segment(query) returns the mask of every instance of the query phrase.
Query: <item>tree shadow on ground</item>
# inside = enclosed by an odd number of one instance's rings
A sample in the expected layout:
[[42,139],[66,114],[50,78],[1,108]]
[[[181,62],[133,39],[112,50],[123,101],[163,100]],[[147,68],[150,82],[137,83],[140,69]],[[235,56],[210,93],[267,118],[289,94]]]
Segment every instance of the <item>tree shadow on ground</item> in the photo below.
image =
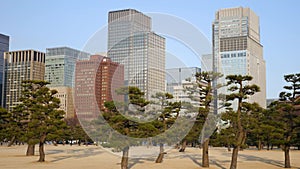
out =
[[104,151],[98,148],[89,148],[87,149],[71,150],[67,150],[62,152],[58,152],[58,153],[62,153],[64,152],[69,155],[65,155],[57,157],[51,157],[54,159],[50,161],[52,162],[55,162],[60,161],[71,158],[83,158],[91,156],[95,156],[96,155],[104,153],[102,152]]
[[249,155],[239,154],[239,157],[241,157],[248,161],[257,161],[272,165],[279,167],[283,167],[284,165],[284,163],[277,161],[269,159],[259,157],[251,155]]
[[[146,161],[155,163],[155,158],[129,158],[129,160],[128,164],[129,162],[128,167],[129,169],[133,167],[138,164],[142,164],[146,162]],[[121,165],[121,163],[116,163],[117,165]]]
[[[222,166],[221,163],[226,163],[231,161],[227,160],[222,160],[224,161],[216,160],[217,159],[213,156],[210,156],[209,159],[210,166],[211,164],[214,165],[215,165],[221,169],[226,169],[226,167]],[[187,158],[186,157],[193,161],[195,164],[201,167],[202,167],[202,156],[200,155],[199,157],[190,155],[186,155],[183,157]]]
[[145,161],[153,162],[154,163],[155,162],[155,158],[134,158],[130,160],[129,165],[128,164],[129,169],[133,167],[134,165],[139,164],[145,163]]
[[184,158],[188,158],[193,161],[196,165],[201,166],[202,166],[202,163],[200,162],[201,160],[201,156],[200,158],[196,156],[188,155],[189,154],[185,155],[184,154]]
[[62,153],[65,151],[63,150],[45,150],[47,155],[56,154]]
[[222,166],[221,163],[229,162],[227,161],[214,160],[210,160],[210,164],[211,164],[215,165],[221,169],[226,169],[226,167]]

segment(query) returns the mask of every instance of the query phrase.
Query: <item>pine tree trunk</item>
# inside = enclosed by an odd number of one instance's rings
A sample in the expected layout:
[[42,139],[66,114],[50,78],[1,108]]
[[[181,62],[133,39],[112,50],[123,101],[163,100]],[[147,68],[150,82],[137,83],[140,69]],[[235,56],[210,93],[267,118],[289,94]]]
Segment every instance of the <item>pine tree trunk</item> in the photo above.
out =
[[186,147],[186,141],[185,139],[182,143],[182,145],[179,151],[180,152],[184,152]]
[[29,144],[28,143],[26,154],[26,156],[33,156],[35,152],[35,145]]
[[128,159],[129,151],[129,147],[128,146],[124,148],[123,151],[122,159],[121,164],[121,169],[128,169]]
[[38,162],[44,162],[45,160],[44,144],[43,142],[40,142],[39,145],[39,158]]
[[260,138],[258,141],[258,150],[261,150],[261,146],[262,148],[261,143],[262,145]]
[[160,152],[156,160],[156,163],[162,163],[164,156],[165,152],[164,151],[164,147],[163,143],[160,143]]
[[235,145],[234,146],[232,154],[231,165],[230,164],[230,169],[235,169],[237,168],[237,164],[238,152],[240,150],[240,146],[242,143],[244,138],[244,134],[243,130],[240,130],[237,134],[237,144]]
[[239,146],[233,148],[231,163],[230,168],[231,169],[236,169],[237,167],[237,160],[238,154]]
[[291,168],[290,161],[290,157],[289,153],[290,147],[289,146],[285,146],[284,148],[285,162],[285,168]]
[[86,146],[88,146],[88,141],[86,136],[84,137]]
[[45,160],[44,144],[46,137],[46,135],[44,135],[40,138],[39,149],[39,158],[38,162],[44,162]]
[[8,147],[12,146],[14,144],[16,137],[14,135],[11,139],[9,145],[8,143]]
[[230,145],[228,142],[227,147],[228,152],[232,151],[231,150]]
[[208,169],[209,165],[209,157],[208,153],[209,145],[209,139],[208,139],[203,143],[202,156],[202,167],[207,167]]
[[242,134],[240,145],[240,149],[242,152],[245,146],[246,139],[247,135],[247,132],[246,131],[242,132],[241,136]]

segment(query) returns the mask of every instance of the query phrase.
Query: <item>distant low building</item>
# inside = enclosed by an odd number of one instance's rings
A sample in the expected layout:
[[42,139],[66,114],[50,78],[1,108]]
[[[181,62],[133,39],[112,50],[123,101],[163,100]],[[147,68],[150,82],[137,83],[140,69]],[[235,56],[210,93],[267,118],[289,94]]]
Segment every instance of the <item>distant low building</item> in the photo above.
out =
[[65,118],[73,118],[75,117],[75,113],[73,101],[73,88],[65,86],[60,86],[62,87],[50,87],[51,90],[56,90],[59,92],[54,96],[60,99],[60,107],[59,109],[64,111],[66,113],[64,117]]
[[174,92],[174,86],[176,86],[181,85],[182,81],[184,81],[191,78],[195,77],[196,73],[201,72],[201,69],[197,67],[185,67],[181,68],[174,68],[166,69],[166,91],[169,93],[173,94]]
[[279,100],[274,98],[272,99],[267,99],[266,102],[267,107],[268,106],[273,102]]

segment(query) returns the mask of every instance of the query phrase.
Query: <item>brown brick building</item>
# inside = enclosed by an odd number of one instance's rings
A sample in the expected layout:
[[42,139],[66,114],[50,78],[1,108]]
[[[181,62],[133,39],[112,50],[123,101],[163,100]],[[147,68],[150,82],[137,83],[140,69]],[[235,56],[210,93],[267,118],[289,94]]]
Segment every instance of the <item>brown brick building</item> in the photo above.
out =
[[114,93],[116,89],[122,87],[124,83],[124,70],[123,66],[111,61],[109,58],[99,55],[92,55],[89,60],[80,60],[76,62],[75,77],[75,91],[74,96],[75,106],[77,117],[82,119],[91,120],[98,117],[101,112],[104,108],[104,102],[113,100],[118,99],[122,99],[123,96],[116,96]]
[[107,101],[112,101],[112,100],[116,101],[120,101],[122,100],[124,96],[116,94],[116,89],[117,89],[123,86],[124,82],[124,69],[123,65],[121,65],[115,62],[112,62],[110,58],[106,57],[104,57],[101,62],[97,72],[97,77],[96,79],[98,80],[96,84],[96,97],[98,104],[100,110],[104,110],[104,103]]

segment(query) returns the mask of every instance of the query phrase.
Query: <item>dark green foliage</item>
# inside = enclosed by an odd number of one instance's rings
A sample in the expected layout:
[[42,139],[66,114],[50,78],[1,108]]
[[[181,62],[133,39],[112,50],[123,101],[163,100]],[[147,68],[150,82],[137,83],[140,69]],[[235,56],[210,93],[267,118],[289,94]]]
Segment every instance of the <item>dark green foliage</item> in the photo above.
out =
[[[247,134],[250,130],[251,124],[254,120],[255,116],[255,112],[260,111],[259,105],[255,104],[250,104],[245,101],[248,97],[260,91],[259,87],[254,84],[249,86],[249,83],[252,79],[252,77],[247,75],[244,76],[240,75],[229,75],[226,77],[228,89],[231,93],[226,95],[227,107],[233,101],[237,101],[237,110],[233,110],[231,106],[222,116],[222,121],[229,122],[229,126],[225,130],[226,134],[229,135],[228,141],[232,141],[233,150],[231,164],[230,168],[235,169],[237,166],[237,158],[239,149],[244,147],[246,140]],[[234,137],[234,139],[231,138]]]
[[[156,120],[149,122],[142,123],[137,119],[133,116],[129,117],[124,115],[120,112],[120,108],[115,106],[115,105],[119,103],[112,102],[114,101],[105,102],[105,106],[107,111],[103,112],[102,116],[110,126],[121,134],[124,135],[136,138],[143,138],[152,137],[158,134],[163,132],[172,125],[178,116],[181,104],[176,102],[169,102],[166,100],[173,98],[173,96],[169,94],[157,93],[154,97],[159,100],[158,104],[164,108],[159,111],[155,113],[160,114]],[[124,94],[128,95],[129,99],[129,103],[137,108],[138,112],[133,112],[127,107],[121,109],[129,112],[124,114],[142,114],[145,112],[145,108],[150,102],[144,99],[144,93],[139,90],[138,88],[134,87],[128,87],[126,90],[122,89],[117,92],[120,94]],[[171,115],[174,113],[176,114],[175,118]]]
[[300,127],[300,117],[299,113],[300,107],[300,96],[299,98],[300,90],[300,74],[290,74],[284,76],[285,81],[290,84],[288,86],[284,86],[285,91],[281,92],[279,95],[279,101],[275,102],[271,105],[271,109],[276,113],[274,120],[278,121],[277,125],[282,129],[282,132],[280,132],[282,138],[281,142],[282,148],[285,153],[285,168],[289,168],[291,167],[290,162],[289,150],[293,140],[293,138],[296,138]]
[[[91,138],[87,135],[76,117],[72,117],[74,118],[69,118],[65,119],[66,124],[67,124],[69,129],[67,130],[66,131],[64,136],[60,138],[63,140],[74,140],[78,141],[79,146],[81,142],[84,142],[91,141]],[[70,144],[72,144],[71,142]]]
[[193,126],[189,132],[186,136],[182,141],[183,143],[182,147],[179,151],[184,152],[186,142],[190,143],[195,144],[201,143],[203,149],[202,154],[202,167],[209,167],[208,147],[209,141],[210,136],[215,132],[216,128],[217,116],[212,113],[211,104],[213,100],[212,94],[213,90],[212,82],[216,79],[222,76],[221,74],[212,72],[199,72],[201,73],[196,73],[195,78],[196,76],[196,82],[191,87],[187,87],[186,90],[190,97],[194,101],[198,101],[199,105],[197,112],[198,112]]
[[28,119],[26,125],[25,130],[23,134],[29,144],[35,144],[39,143],[40,158],[39,161],[42,162],[45,160],[44,147],[44,142],[47,140],[54,140],[63,136],[67,128],[67,126],[63,119],[65,112],[61,110],[58,110],[59,106],[60,100],[54,96],[58,91],[50,90],[46,85],[50,83],[44,81],[30,80],[29,81],[25,81],[21,84],[24,88],[23,92],[23,96],[20,100],[22,102],[14,112],[14,114],[19,113],[25,114]]
[[[198,102],[200,107],[196,107],[192,106],[187,109],[192,112],[197,112],[197,116],[196,117],[195,122],[192,128],[189,132],[184,139],[185,140],[189,143],[199,143],[199,140],[201,132],[206,121],[207,125],[206,126],[207,128],[203,131],[208,133],[202,133],[206,140],[213,133],[216,127],[216,116],[212,114],[211,104],[213,99],[212,95],[213,91],[212,83],[214,79],[222,77],[222,75],[218,73],[208,72],[199,72],[201,73],[196,73],[195,78],[196,76],[196,81],[194,85],[186,88],[186,93],[190,96],[191,100],[196,101]],[[208,117],[209,113],[211,116]]]
[[280,121],[276,120],[277,116],[278,116],[276,110],[271,106],[268,110],[257,111],[252,122],[249,124],[251,124],[251,128],[248,135],[249,139],[247,140],[247,144],[252,146],[255,145],[259,150],[263,148],[263,145],[267,146],[267,150],[268,150],[274,146],[276,146],[280,145],[280,140],[282,140],[282,138],[279,133],[282,133],[282,129],[280,126]]
[[7,110],[1,107],[0,108],[0,142],[4,141],[4,139],[10,138],[9,131],[9,127],[11,126],[9,126],[11,119],[11,114],[8,113]]
[[[144,97],[144,93],[140,91],[137,87],[125,87],[127,88],[122,88],[117,91],[118,94],[125,95],[127,98],[125,103],[120,103],[112,101],[105,102],[104,105],[106,109],[97,120],[92,121],[93,128],[91,134],[94,139],[99,139],[98,141],[102,142],[101,145],[105,147],[112,147],[114,151],[122,151],[123,155],[121,165],[122,167],[126,167],[128,162],[128,151],[130,146],[135,145],[140,145],[142,141],[149,140],[149,138],[154,137],[162,133],[172,126],[179,114],[181,104],[176,102],[168,102],[169,99],[173,98],[172,95],[165,93],[157,93],[154,97],[157,102],[153,101],[147,101]],[[155,107],[159,107],[159,109],[146,112],[146,106],[150,104],[155,105]],[[150,121],[142,121],[139,117],[153,115],[155,118]],[[159,139],[154,141],[159,142]]]

